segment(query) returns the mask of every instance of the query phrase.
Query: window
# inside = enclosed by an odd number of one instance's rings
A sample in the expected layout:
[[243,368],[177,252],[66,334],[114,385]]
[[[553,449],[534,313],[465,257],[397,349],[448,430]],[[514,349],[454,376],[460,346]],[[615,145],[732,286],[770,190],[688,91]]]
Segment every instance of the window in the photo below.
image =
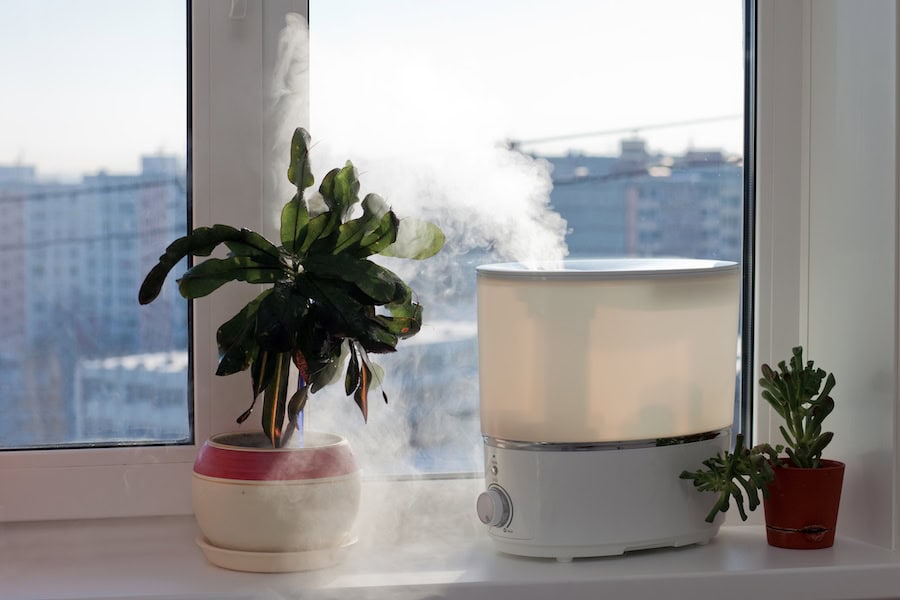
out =
[[[191,512],[189,476],[198,445],[212,433],[234,428],[234,417],[244,409],[248,397],[239,378],[215,378],[215,328],[241,307],[252,291],[236,287],[214,297],[195,302],[192,314],[196,367],[194,371],[193,442],[180,445],[126,445],[115,447],[0,452],[0,479],[17,483],[0,487],[0,521],[104,517],[158,514],[185,514]],[[184,33],[190,31],[189,97],[192,156],[192,172],[184,187],[192,200],[193,226],[203,226],[217,222],[242,223],[261,232],[268,229],[257,202],[267,181],[259,167],[265,160],[261,114],[266,113],[266,98],[260,83],[260,65],[269,70],[279,31],[283,25],[286,11],[305,13],[306,1],[248,2],[246,14],[232,13],[229,2],[191,2],[187,0],[169,5],[175,12],[164,24],[170,29],[180,21],[182,42],[165,48],[179,52],[182,70],[185,58]],[[119,242],[103,235],[80,250],[97,263],[84,260],[81,268],[92,280],[91,285],[112,289],[116,280],[108,267],[119,259],[110,255]],[[145,114],[132,111],[118,130],[119,135],[152,135],[150,158],[158,156],[161,131],[153,131]],[[2,2],[5,14],[0,28],[25,29],[22,11],[32,10],[31,3]],[[138,26],[137,5],[105,4],[110,13],[127,12],[132,20],[116,30],[127,40]],[[66,10],[85,11],[87,5],[47,1],[45,20],[72,25],[59,17]],[[154,190],[160,165],[143,163],[132,170],[150,175],[134,183]],[[104,311],[114,312],[117,304],[137,289],[124,287],[105,297]],[[128,96],[117,77],[108,76],[99,88]],[[172,416],[173,429],[158,430],[159,437],[178,439],[184,431],[174,429],[181,421]],[[146,437],[146,427],[135,421],[125,435],[136,440]],[[184,393],[157,396],[167,406],[177,398],[179,410],[187,399]],[[11,228],[11,237],[2,243],[25,243],[24,228]],[[48,262],[41,284],[46,288],[53,281],[53,269]],[[50,200],[38,199],[39,208],[52,216]],[[16,176],[41,176],[22,166]],[[0,320],[0,328],[21,326],[20,322]],[[45,114],[57,114],[61,106],[53,102]],[[144,65],[153,58],[146,52],[137,64]],[[1,369],[14,368],[0,355]],[[115,177],[112,167],[105,175],[94,172],[96,177]],[[171,95],[184,104],[184,91]],[[81,200],[70,193],[67,202],[76,203]],[[15,88],[3,97],[18,97]],[[57,45],[43,46],[48,52],[57,50]],[[48,313],[55,310],[46,296]],[[149,22],[140,22],[140,29],[145,30]],[[163,234],[160,245],[170,241]],[[152,3],[159,11],[164,3]],[[84,377],[94,374],[83,368]],[[301,111],[299,123],[307,119]],[[0,386],[10,385],[2,377]],[[123,330],[133,326],[124,321]],[[41,404],[40,411],[52,410]],[[136,280],[144,275],[135,271]]]
[[[424,265],[395,265],[417,291],[425,308],[425,326],[418,336],[398,345],[398,353],[376,359],[385,367],[389,406],[372,406],[366,426],[340,390],[324,390],[309,400],[307,422],[311,428],[347,432],[369,472],[476,472],[483,469],[478,407],[474,266],[479,264],[515,260],[610,256],[680,256],[742,261],[744,174],[744,7],[742,2],[666,1],[604,2],[573,0],[552,3],[492,2],[326,2],[310,2],[310,130],[315,144],[311,161],[318,174],[350,157],[361,173],[362,191],[382,193],[400,214],[413,214],[437,221],[449,235],[442,253]],[[736,414],[741,409],[736,381]]]
[[[604,187],[655,201],[640,205],[646,216],[635,225],[636,242],[662,245],[667,232],[652,223],[664,212],[656,179],[669,178],[687,188],[693,178],[717,189],[722,182],[708,180],[705,169],[740,169],[740,141],[731,146],[710,131],[730,127],[740,139],[742,98],[741,3],[710,3],[687,13],[707,16],[723,9],[732,28],[702,26],[702,36],[723,35],[732,50],[704,51],[672,70],[673,48],[695,48],[698,35],[686,35],[690,23],[682,25],[680,38],[645,60],[642,69],[667,84],[638,96],[611,83],[610,74],[626,75],[629,67],[603,62],[622,55],[622,49],[658,44],[667,27],[632,30],[633,37],[597,53],[600,39],[585,19],[573,30],[596,42],[588,49],[562,45],[569,53],[552,59],[554,48],[527,42],[543,35],[533,27],[543,14],[526,6],[508,44],[465,47],[446,41],[448,33],[410,26],[413,8],[384,7],[379,14],[362,16],[350,10],[328,17],[331,6],[313,3],[311,121],[299,104],[292,124],[307,125],[317,143],[313,165],[320,170],[350,157],[360,166],[364,190],[385,193],[402,213],[424,212],[430,218],[442,207],[435,197],[424,203],[397,192],[388,167],[397,164],[394,146],[378,144],[398,133],[452,165],[459,156],[469,168],[485,158],[505,168],[541,165],[534,173],[453,188],[471,211],[483,206],[484,188],[531,198],[536,188],[547,192],[551,181],[572,192],[572,206],[600,204],[604,211],[580,213],[597,234],[591,237],[553,196],[533,200],[537,216],[546,216],[567,232],[555,212],[570,220],[571,252],[623,253],[622,220],[605,219],[604,196],[582,192]],[[274,213],[285,199],[270,193],[268,178],[272,133],[261,125],[269,99],[260,87],[259,65],[269,72],[277,60],[277,42],[286,10],[305,12],[305,1],[282,3],[249,2],[245,16],[230,14],[229,3],[198,2],[191,5],[193,178],[193,226],[237,222],[272,235],[275,225],[266,215]],[[183,447],[0,453],[0,474],[9,470],[21,485],[0,487],[1,520],[189,512],[187,477],[198,443],[212,432],[235,428],[234,419],[247,405],[247,392],[239,377],[215,378],[214,328],[239,309],[253,292],[237,288],[195,303],[195,441]],[[505,237],[489,224],[468,231],[481,246],[448,249],[454,260],[444,272],[414,273],[436,331],[399,353],[425,367],[435,402],[445,402],[440,413],[450,415],[451,436],[431,414],[428,402],[410,402],[418,384],[391,389],[392,405],[371,411],[369,426],[353,426],[353,403],[342,397],[333,402],[317,397],[311,405],[311,426],[350,432],[362,458],[382,460],[371,448],[385,426],[402,424],[404,453],[388,465],[390,473],[480,471],[481,451],[474,392],[473,315],[470,302],[475,264],[508,256],[498,244]],[[546,118],[552,101],[568,108],[570,99],[593,88],[595,101],[625,95],[651,107],[672,94],[711,85],[733,95],[726,108],[703,104],[711,94],[697,94],[690,113],[633,114],[630,107],[610,109],[596,103],[592,115],[603,119],[552,124]],[[389,90],[386,102],[370,97],[379,64],[410,53],[383,49],[375,57],[352,55],[353,47],[365,48],[366,30],[398,42],[416,44],[415,60],[391,81],[408,87]],[[318,75],[354,58],[364,61],[352,70],[365,79],[344,99],[357,98],[347,124],[333,119],[344,110],[334,102],[343,88],[318,85]],[[480,25],[436,4],[415,8],[475,30],[454,38],[496,39],[500,7],[472,5],[467,11],[487,11]],[[81,267],[98,285],[111,286],[114,279],[92,244],[107,251],[115,245],[109,238],[86,245]],[[527,85],[504,98],[499,92],[535,70],[559,76],[548,84],[551,100],[534,100]],[[475,115],[485,131],[461,128],[470,143],[459,154],[448,142],[460,115]],[[402,102],[413,92],[441,100],[443,111],[427,112]],[[727,164],[687,163],[689,150],[718,149]],[[545,143],[534,140],[562,134],[604,132],[625,126],[628,131]],[[398,114],[409,114],[420,129],[419,136],[389,126]],[[440,72],[422,61],[447,59],[458,49],[458,68]],[[650,22],[671,24],[682,14],[653,13]],[[59,495],[34,494],[50,485],[73,500],[61,506]],[[514,120],[505,108],[524,103],[527,115]],[[440,164],[421,171],[422,178],[448,170]],[[129,393],[106,381],[100,388],[111,394]],[[508,46],[524,46],[525,58],[513,56]],[[620,14],[628,22],[652,13]],[[729,68],[702,65],[721,58]],[[446,42],[430,48],[425,42],[432,37]],[[139,438],[146,434],[136,425],[128,433]],[[614,163],[627,168],[608,178]],[[505,61],[499,67],[489,61],[491,53]],[[732,203],[741,193],[726,185]],[[383,129],[364,129],[365,124],[386,123]],[[574,10],[553,9],[561,15],[579,14]],[[78,203],[77,194],[68,194],[67,203]],[[685,166],[684,182],[674,175]],[[409,368],[388,365],[389,373]],[[49,200],[38,203],[52,214]],[[81,377],[93,376],[85,364]],[[303,85],[293,91],[305,98]]]
[[[187,141],[187,17],[183,0],[146,0],[125,4],[93,0],[78,3],[44,0],[37,2],[3,2],[0,49],[8,58],[1,87],[5,110],[0,115],[0,201],[6,209],[0,217],[1,256],[19,269],[2,271],[0,285],[19,300],[0,306],[0,413],[0,450],[147,443],[181,443],[191,441],[190,400],[187,361],[187,305],[171,288],[157,308],[142,311],[134,300],[143,272],[151,267],[167,240],[187,231],[186,157]],[[125,404],[120,392],[141,379],[162,383]],[[184,368],[173,377],[153,358],[159,354],[177,355]],[[162,424],[146,417],[155,412],[172,414],[173,423]]]

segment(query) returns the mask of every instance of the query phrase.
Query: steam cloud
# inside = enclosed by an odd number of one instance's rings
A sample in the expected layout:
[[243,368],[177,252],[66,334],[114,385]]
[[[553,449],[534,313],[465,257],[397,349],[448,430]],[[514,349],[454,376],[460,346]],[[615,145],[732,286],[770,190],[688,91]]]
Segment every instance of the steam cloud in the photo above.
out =
[[[278,228],[281,204],[295,193],[285,176],[289,160],[290,133],[299,125],[311,131],[313,172],[319,182],[325,171],[351,158],[359,171],[363,194],[373,191],[383,196],[400,217],[413,216],[434,221],[443,229],[448,241],[440,254],[424,262],[384,259],[386,265],[412,284],[425,308],[425,324],[417,337],[401,342],[397,354],[372,356],[388,373],[384,385],[392,404],[379,406],[379,393],[370,394],[369,424],[364,424],[354,402],[344,396],[342,384],[331,386],[311,397],[304,417],[310,430],[337,432],[349,439],[366,477],[373,474],[416,474],[422,466],[422,448],[451,461],[427,467],[444,471],[478,471],[484,466],[478,423],[475,328],[475,265],[504,259],[525,262],[562,260],[567,253],[564,241],[566,222],[550,208],[550,164],[503,148],[504,135],[492,118],[504,109],[417,58],[389,49],[356,49],[352,55],[317,54],[310,69],[310,38],[305,17],[289,14],[278,40],[278,53],[267,97],[266,132],[269,171],[266,186],[269,234]],[[472,505],[482,483],[466,478],[442,483],[438,497],[432,481],[370,482],[365,486],[356,552],[368,555],[373,547],[404,547],[405,561],[416,561],[440,548],[452,549],[460,533],[482,530]],[[435,510],[447,515],[453,530],[437,530],[429,517]],[[415,523],[418,514],[427,520]]]
[[[313,141],[311,160],[318,181],[326,170],[352,159],[359,172],[363,193],[374,192],[383,196],[400,217],[415,216],[436,222],[446,232],[446,247],[435,257],[424,262],[388,260],[382,262],[412,284],[426,309],[423,331],[411,340],[401,342],[395,355],[372,357],[387,370],[385,388],[392,402],[388,407],[373,405],[380,396],[372,393],[368,425],[364,425],[352,400],[344,397],[341,384],[317,393],[308,404],[307,423],[314,430],[338,432],[349,437],[365,469],[415,472],[417,447],[448,448],[459,454],[459,440],[465,440],[460,470],[481,469],[483,459],[477,421],[477,386],[474,335],[475,265],[486,261],[513,260],[527,263],[562,260],[567,253],[564,241],[567,223],[550,207],[550,164],[504,148],[499,123],[503,108],[449,73],[439,73],[422,58],[390,48],[355,48],[344,39],[341,46],[314,55],[311,69],[305,18],[291,14],[279,38],[279,54],[269,98],[268,128],[270,141],[273,189],[281,202],[294,192],[284,187],[290,132],[299,124],[307,124]],[[312,53],[321,47],[313,42]]]
[[549,164],[501,147],[503,133],[496,124],[499,108],[447,73],[436,74],[422,59],[386,48],[378,50],[367,48],[326,64],[330,56],[317,56],[312,73],[312,136],[317,141],[314,164],[339,165],[350,156],[360,171],[363,186],[384,196],[399,214],[435,219],[446,232],[452,254],[491,247],[500,259],[526,262],[560,260],[567,254],[564,241],[566,222],[548,206],[551,184]]

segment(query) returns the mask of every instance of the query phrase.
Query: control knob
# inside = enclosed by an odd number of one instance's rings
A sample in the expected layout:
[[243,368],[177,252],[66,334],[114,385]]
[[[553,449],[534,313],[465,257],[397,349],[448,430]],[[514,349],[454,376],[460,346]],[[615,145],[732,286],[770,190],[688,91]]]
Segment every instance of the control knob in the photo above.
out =
[[480,494],[477,500],[476,507],[479,518],[483,524],[495,527],[504,527],[510,522],[512,514],[512,507],[510,499],[505,490],[496,484],[492,484],[487,491]]

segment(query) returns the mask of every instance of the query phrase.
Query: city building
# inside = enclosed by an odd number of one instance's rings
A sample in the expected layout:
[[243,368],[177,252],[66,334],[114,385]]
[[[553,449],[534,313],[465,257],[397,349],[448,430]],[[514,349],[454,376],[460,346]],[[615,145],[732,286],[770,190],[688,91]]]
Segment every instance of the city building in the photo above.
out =
[[[184,167],[174,156],[144,156],[139,174],[92,174],[77,184],[41,183],[29,166],[0,168],[0,226],[6,246],[0,256],[3,269],[0,371],[10,429],[0,432],[0,445],[40,444],[42,440],[82,442],[123,439],[184,439],[188,434],[188,309],[174,285],[165,285],[159,300],[145,307],[137,304],[137,291],[144,276],[168,244],[188,229]],[[552,164],[551,206],[568,222],[567,242],[570,257],[671,256],[740,260],[742,169],[717,151],[691,150],[678,157],[649,153],[642,138],[623,139],[617,156],[592,156],[573,153],[559,157],[537,157]],[[417,451],[416,465],[434,464],[453,436],[437,435],[446,430],[448,414],[462,423],[477,419],[477,348],[475,334],[475,265],[493,260],[488,249],[479,249],[457,258],[449,294],[446,277],[426,277],[413,284],[427,297],[430,320],[470,332],[463,336],[426,335],[399,357],[383,357],[391,371],[421,374],[394,387],[395,406],[408,424],[408,440]],[[441,405],[445,422],[436,423],[428,406]],[[441,364],[455,364],[452,372],[441,369]],[[173,274],[176,279],[187,265],[181,264]],[[40,411],[35,410],[34,398],[41,398]],[[32,437],[22,441],[20,430]],[[313,411],[313,420],[326,417]]]
[[80,442],[94,442],[108,440],[148,441],[189,439],[191,432],[188,421],[185,417],[190,396],[187,391],[188,354],[186,350],[121,356],[79,361],[75,370],[73,402],[73,425],[72,440]]
[[12,348],[21,346],[25,340],[25,259],[26,251],[25,222],[25,194],[28,187],[34,183],[35,171],[33,167],[23,166],[0,166],[0,299],[4,317],[0,320],[0,340],[4,340],[4,345],[0,349],[0,362],[4,361],[6,347]]
[[[80,361],[136,354],[158,349],[187,351],[187,303],[168,298],[167,311],[143,315],[136,299],[140,283],[149,265],[152,245],[153,263],[170,240],[187,231],[185,170],[181,162],[172,156],[144,157],[140,173],[114,175],[103,172],[85,176],[77,184],[40,180],[31,166],[0,167],[0,349],[0,395],[6,415],[0,437],[0,446],[36,445],[76,439],[74,374]],[[186,372],[181,375],[183,396],[188,388]],[[182,421],[186,421],[186,408],[182,406]]]
[[622,141],[618,157],[595,157],[573,154],[560,157],[542,157],[553,165],[552,207],[568,221],[569,230],[566,240],[571,257],[650,256],[675,256],[739,261],[741,256],[742,196],[743,169],[741,165],[732,163],[719,151],[689,151],[682,156],[670,157],[649,153],[642,139],[630,138]]

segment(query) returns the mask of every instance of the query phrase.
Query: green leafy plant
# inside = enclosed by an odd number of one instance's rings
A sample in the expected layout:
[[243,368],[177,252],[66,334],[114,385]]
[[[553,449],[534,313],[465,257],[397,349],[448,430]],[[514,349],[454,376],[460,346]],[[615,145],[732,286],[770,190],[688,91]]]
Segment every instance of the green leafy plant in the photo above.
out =
[[813,361],[803,362],[803,348],[798,346],[792,349],[790,362],[780,361],[776,372],[767,364],[762,365],[760,383],[763,397],[785,422],[779,429],[787,445],[774,447],[765,443],[746,450],[743,435],[736,436],[734,453],[724,452],[702,462],[706,468],[693,472],[683,471],[679,478],[691,480],[698,491],[719,493],[716,503],[705,520],[712,523],[718,511],[726,512],[729,508],[730,498],[734,499],[742,519],[747,520],[742,491],[746,492],[750,511],[759,505],[759,491],[768,496],[768,485],[775,477],[774,469],[781,466],[780,453],[784,450],[792,466],[803,468],[819,468],[823,450],[833,438],[833,432],[822,432],[823,420],[834,410],[834,401],[829,394],[836,384],[834,376],[815,366]]
[[794,347],[789,366],[782,360],[778,365],[778,373],[765,364],[761,366],[762,378],[758,381],[763,389],[762,396],[786,423],[779,428],[787,444],[785,450],[794,466],[804,468],[818,468],[823,450],[832,440],[833,432],[822,432],[823,421],[834,409],[834,402],[830,395],[835,383],[834,376],[814,367],[813,360],[803,364],[802,347]]
[[[369,354],[394,352],[399,340],[415,335],[421,329],[423,310],[411,288],[393,272],[369,259],[376,254],[400,258],[424,259],[435,255],[444,244],[444,235],[435,224],[408,218],[401,221],[379,195],[368,193],[360,203],[358,174],[351,162],[327,172],[318,189],[327,210],[312,212],[303,192],[315,184],[309,160],[310,135],[300,127],[293,133],[287,177],[297,190],[281,211],[280,245],[250,230],[221,225],[199,228],[171,243],[146,277],[138,293],[141,305],[155,300],[170,270],[187,255],[207,257],[222,244],[230,252],[223,258],[209,258],[192,266],[178,281],[180,294],[188,299],[206,296],[231,280],[257,284],[272,284],[217,330],[219,361],[216,375],[224,376],[250,369],[252,384],[251,406],[237,418],[238,424],[248,419],[262,393],[262,428],[274,447],[285,446],[298,426],[298,417],[310,395],[343,377],[345,393],[352,397],[367,421],[369,393],[381,385],[384,370],[370,359]],[[301,386],[288,396],[288,377],[291,364],[299,370]],[[350,218],[356,204],[361,205],[361,215]]]

